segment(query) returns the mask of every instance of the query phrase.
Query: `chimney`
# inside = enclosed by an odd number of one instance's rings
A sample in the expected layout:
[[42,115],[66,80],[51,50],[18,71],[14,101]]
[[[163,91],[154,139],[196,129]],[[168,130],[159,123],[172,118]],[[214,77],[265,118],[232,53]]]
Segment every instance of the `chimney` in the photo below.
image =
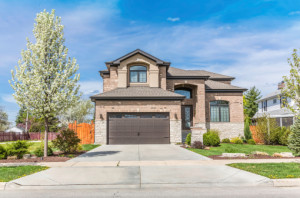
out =
[[282,82],[278,83],[278,90],[282,89],[286,86],[285,85],[284,81],[280,81]]

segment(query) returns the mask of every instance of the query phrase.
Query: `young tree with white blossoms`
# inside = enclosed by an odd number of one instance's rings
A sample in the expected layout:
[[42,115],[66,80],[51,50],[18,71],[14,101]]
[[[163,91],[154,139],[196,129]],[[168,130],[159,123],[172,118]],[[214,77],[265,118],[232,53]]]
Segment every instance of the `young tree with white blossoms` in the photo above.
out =
[[55,9],[51,13],[44,11],[38,14],[36,18],[33,31],[36,43],[32,43],[27,38],[27,50],[23,50],[21,53],[21,59],[12,74],[12,79],[10,83],[15,92],[13,95],[20,106],[24,106],[35,116],[43,118],[45,122],[44,154],[45,158],[47,156],[49,124],[49,120],[54,115],[58,115],[62,112],[68,109],[79,100],[78,89],[79,91],[79,85],[77,85],[80,75],[76,73],[79,67],[75,58],[71,59],[68,55],[68,50],[64,44],[65,40],[63,31],[64,27],[61,23],[61,18],[55,16]]

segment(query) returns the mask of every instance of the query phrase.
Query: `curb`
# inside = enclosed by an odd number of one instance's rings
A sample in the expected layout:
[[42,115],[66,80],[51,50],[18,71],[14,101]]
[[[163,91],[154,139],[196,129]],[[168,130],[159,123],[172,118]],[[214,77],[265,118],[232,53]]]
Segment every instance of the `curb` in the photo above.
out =
[[5,189],[7,182],[0,182],[0,191],[2,190],[6,190]]
[[273,186],[276,187],[300,187],[300,179],[298,178],[294,178],[296,179],[272,179],[273,183]]

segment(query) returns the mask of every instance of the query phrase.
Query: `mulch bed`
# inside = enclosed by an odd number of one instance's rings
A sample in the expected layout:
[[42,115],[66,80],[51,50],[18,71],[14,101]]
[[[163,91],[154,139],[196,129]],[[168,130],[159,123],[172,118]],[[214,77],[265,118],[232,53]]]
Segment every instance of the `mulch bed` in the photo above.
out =
[[[12,160],[4,159],[0,160],[0,164],[3,163],[24,163],[29,162],[27,163],[42,162],[64,162],[69,160],[82,154],[86,152],[87,151],[83,151],[79,152],[70,154],[64,154],[64,156],[58,156],[62,154],[61,152],[54,152],[54,154],[53,156],[43,157],[44,158],[38,157],[33,157],[29,159],[20,159]],[[72,155],[72,157],[68,157],[68,155]]]
[[210,158],[214,160],[229,160],[234,159],[232,160],[237,159],[300,159],[300,157],[275,157],[264,155],[249,155],[245,157],[223,157],[220,155],[214,155],[210,156],[207,156]]

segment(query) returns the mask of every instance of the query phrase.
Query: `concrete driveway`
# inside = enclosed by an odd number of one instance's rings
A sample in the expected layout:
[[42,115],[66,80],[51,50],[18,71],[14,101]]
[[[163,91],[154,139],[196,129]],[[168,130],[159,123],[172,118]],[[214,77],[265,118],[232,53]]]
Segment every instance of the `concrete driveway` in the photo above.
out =
[[211,159],[198,154],[187,150],[180,147],[176,145],[159,144],[153,145],[107,145],[101,146],[91,151],[69,161],[76,162],[91,162],[112,161],[158,161],[181,160],[211,160]]
[[109,188],[123,188],[172,187],[202,187],[243,186],[272,186],[271,180],[267,178],[217,163],[205,157],[192,152],[175,145],[106,145],[95,149],[83,155],[62,164],[62,166],[56,167],[31,175],[10,182],[6,185],[5,189],[14,189],[18,188],[25,189],[54,189]]

